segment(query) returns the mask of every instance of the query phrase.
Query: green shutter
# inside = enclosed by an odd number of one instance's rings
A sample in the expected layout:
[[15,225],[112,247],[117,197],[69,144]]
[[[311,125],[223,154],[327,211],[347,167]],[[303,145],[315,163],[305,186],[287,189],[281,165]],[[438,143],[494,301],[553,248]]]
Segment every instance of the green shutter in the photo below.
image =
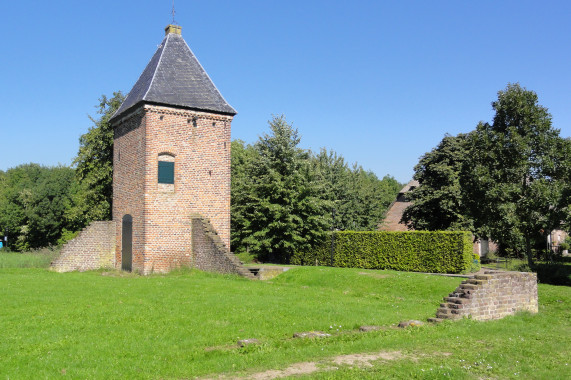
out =
[[158,183],[170,184],[174,184],[174,162],[159,161],[158,164]]

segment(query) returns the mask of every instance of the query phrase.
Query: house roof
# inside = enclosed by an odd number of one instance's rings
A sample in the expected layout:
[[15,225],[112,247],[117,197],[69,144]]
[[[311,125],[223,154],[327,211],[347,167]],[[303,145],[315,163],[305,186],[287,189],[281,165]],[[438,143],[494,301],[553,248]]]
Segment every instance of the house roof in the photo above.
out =
[[230,106],[222,96],[181,35],[181,26],[169,25],[165,30],[165,37],[123,103],[113,116],[111,120],[116,119],[140,103],[146,103],[179,107],[203,111],[233,115],[237,113],[234,108]]
[[411,203],[404,195],[413,189],[419,186],[419,182],[415,180],[412,180],[404,186],[400,191],[396,199],[389,207],[385,215],[385,219],[379,229],[387,231],[405,231],[409,230],[408,227],[400,222],[402,218],[403,214],[405,210]]
[[412,180],[404,186],[400,191],[399,194],[404,194],[419,186],[419,182],[416,180]]

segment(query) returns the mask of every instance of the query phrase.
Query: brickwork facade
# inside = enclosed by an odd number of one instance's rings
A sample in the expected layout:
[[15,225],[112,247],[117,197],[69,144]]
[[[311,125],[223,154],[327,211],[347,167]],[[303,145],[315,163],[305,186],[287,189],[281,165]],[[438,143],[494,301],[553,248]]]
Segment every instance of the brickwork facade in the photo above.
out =
[[437,322],[443,319],[459,319],[463,317],[470,317],[476,320],[484,320],[499,319],[514,314],[519,311],[528,311],[534,313],[538,312],[537,273],[514,272],[486,271],[484,275],[476,275],[474,279],[463,281],[459,287],[444,300],[437,312],[436,318],[432,318],[431,321]]
[[115,223],[112,221],[95,221],[85,228],[73,239],[67,242],[63,247],[61,251],[60,256],[51,263],[51,269],[58,272],[81,271],[92,270],[102,268],[113,268],[115,261]]
[[[174,268],[190,264],[192,260],[192,235],[191,214],[199,214],[209,219],[224,245],[229,246],[230,238],[230,128],[232,116],[145,104],[119,121],[115,129],[114,156],[114,181],[113,219],[116,224],[116,266],[121,269],[122,251],[122,218],[127,214],[133,217],[132,270],[145,274],[155,272],[166,272]],[[174,162],[174,184],[158,183],[158,158]]]
[[209,220],[199,215],[192,215],[192,247],[193,255],[192,266],[205,271],[212,271],[222,273],[226,273],[237,274],[251,279],[255,278],[253,274],[241,264],[238,258],[229,251],[211,224]]

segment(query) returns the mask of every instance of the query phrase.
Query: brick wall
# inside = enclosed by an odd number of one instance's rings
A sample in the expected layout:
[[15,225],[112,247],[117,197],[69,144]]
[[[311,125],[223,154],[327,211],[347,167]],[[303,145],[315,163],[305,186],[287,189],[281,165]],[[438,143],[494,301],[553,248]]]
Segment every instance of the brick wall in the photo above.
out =
[[58,272],[81,271],[92,270],[102,268],[113,268],[115,257],[115,223],[112,221],[97,221],[91,223],[88,227],[84,228],[76,237],[65,244],[62,249],[59,257],[51,263],[51,269]]
[[[231,116],[151,105],[143,105],[136,111],[119,122],[115,130],[114,165],[114,188],[113,217],[117,225],[117,267],[121,268],[121,220],[126,213],[133,216],[133,270],[146,274],[153,272],[167,272],[173,268],[189,264],[192,258],[192,236],[190,215],[196,213],[208,218],[224,244],[229,247],[230,237],[230,134]],[[174,185],[158,184],[158,158],[166,154],[173,158],[175,164]]]
[[238,274],[244,277],[252,279],[255,278],[251,272],[243,266],[237,257],[228,250],[226,245],[222,241],[208,220],[198,215],[192,215],[192,234],[193,266],[201,270],[214,272]]
[[121,269],[122,227],[122,218],[129,213],[133,219],[133,241],[132,245],[133,261],[133,270],[143,272],[144,266],[144,259],[143,252],[144,246],[145,226],[143,222],[144,212],[144,195],[145,187],[144,168],[146,144],[145,121],[145,113],[141,107],[134,112],[126,116],[114,130],[113,169],[113,194],[112,213],[116,231],[116,240],[115,261],[117,269]]
[[528,311],[534,313],[538,312],[537,273],[487,271],[482,275],[477,275],[473,278],[462,282],[459,287],[444,300],[437,312],[436,318],[430,318],[431,321],[437,322],[443,319],[457,319],[468,316],[476,320],[484,320],[499,319],[508,315],[512,315],[519,311]]

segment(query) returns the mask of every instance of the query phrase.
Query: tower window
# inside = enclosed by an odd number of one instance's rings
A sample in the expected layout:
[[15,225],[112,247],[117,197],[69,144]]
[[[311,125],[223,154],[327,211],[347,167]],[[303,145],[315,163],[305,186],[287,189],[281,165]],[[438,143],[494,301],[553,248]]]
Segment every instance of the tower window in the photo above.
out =
[[174,184],[174,162],[162,161],[158,161],[158,183],[167,184]]

